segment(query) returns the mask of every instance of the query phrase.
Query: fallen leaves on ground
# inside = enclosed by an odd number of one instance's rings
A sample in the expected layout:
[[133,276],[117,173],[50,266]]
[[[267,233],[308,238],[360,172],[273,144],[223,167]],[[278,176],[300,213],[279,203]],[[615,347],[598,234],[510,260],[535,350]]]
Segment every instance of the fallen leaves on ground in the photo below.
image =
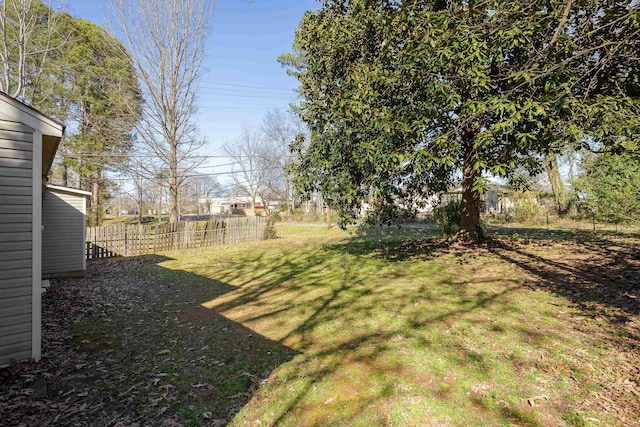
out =
[[[43,359],[38,362],[20,362],[0,371],[0,426],[154,426],[177,427],[187,422],[192,425],[223,425],[247,401],[247,395],[232,398],[217,396],[225,405],[217,405],[217,411],[198,412],[196,402],[211,395],[215,401],[215,391],[210,383],[213,369],[221,369],[234,361],[234,354],[227,354],[228,361],[218,360],[220,353],[230,353],[228,348],[210,349],[205,342],[210,334],[203,334],[197,321],[182,321],[179,313],[200,303],[193,295],[185,295],[183,287],[167,281],[152,269],[160,257],[135,258],[106,260],[90,263],[86,278],[55,281],[43,296]],[[183,383],[191,372],[195,374],[186,387]],[[251,375],[263,377],[269,372],[258,372]],[[206,370],[210,378],[199,377]]]

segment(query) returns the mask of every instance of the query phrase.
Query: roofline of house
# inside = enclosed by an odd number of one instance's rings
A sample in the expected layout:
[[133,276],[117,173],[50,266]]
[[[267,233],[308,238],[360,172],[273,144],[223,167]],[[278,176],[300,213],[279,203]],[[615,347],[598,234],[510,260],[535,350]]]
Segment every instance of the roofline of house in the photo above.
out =
[[[54,128],[58,128],[60,133],[59,135],[51,135],[54,136],[61,137],[65,130],[65,126],[63,124],[32,107],[12,97],[4,92],[0,91],[0,98],[4,98],[4,101],[8,103],[21,110],[22,112],[39,120]],[[29,125],[29,122],[24,124]],[[48,133],[42,132],[45,134],[50,134]]]
[[90,196],[93,194],[90,192],[86,191],[67,187],[48,184],[46,186],[47,189],[56,191],[85,196]]

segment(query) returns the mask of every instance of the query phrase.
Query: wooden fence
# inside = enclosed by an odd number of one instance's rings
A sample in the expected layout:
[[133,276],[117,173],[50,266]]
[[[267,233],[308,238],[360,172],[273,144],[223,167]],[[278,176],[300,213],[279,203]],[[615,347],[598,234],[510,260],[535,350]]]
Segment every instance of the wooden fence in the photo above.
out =
[[271,237],[273,226],[271,221],[262,217],[244,217],[240,218],[214,219],[204,222],[182,222],[174,224],[165,224],[157,226],[124,224],[102,227],[87,227],[86,246],[86,259],[92,259],[105,258],[119,256],[130,256],[150,254],[166,251],[222,245],[231,245],[242,242],[252,242],[264,240]]

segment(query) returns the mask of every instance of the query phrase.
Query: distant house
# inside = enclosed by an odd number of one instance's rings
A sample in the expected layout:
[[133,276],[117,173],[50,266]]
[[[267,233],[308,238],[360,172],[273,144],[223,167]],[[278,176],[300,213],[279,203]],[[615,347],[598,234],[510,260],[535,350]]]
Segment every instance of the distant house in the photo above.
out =
[[[208,213],[214,215],[218,215],[222,214],[227,215],[239,215],[252,216],[256,213],[251,208],[251,198],[247,196],[232,196],[234,197],[214,198],[201,198],[199,202],[207,207]],[[279,210],[283,202],[276,200],[269,200],[267,207],[261,197],[257,195],[255,202],[255,211]]]
[[[494,215],[499,215],[506,214],[513,210],[513,202],[509,196],[506,188],[499,185],[492,185],[483,192],[480,197],[481,205],[481,211],[483,214]],[[462,200],[462,186],[457,186],[450,190],[440,194],[439,199],[440,206],[445,205],[452,201],[458,200]]]
[[43,199],[44,184],[64,131],[63,125],[5,94],[0,92],[0,366],[15,360],[30,358],[37,360],[41,358],[41,307]]

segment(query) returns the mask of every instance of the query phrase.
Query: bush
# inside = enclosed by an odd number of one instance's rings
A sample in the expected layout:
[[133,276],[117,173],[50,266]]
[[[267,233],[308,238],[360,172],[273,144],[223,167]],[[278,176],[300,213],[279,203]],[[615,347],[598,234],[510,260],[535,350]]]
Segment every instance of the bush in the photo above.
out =
[[461,218],[462,209],[462,205],[461,201],[450,201],[447,205],[435,208],[433,212],[433,216],[434,220],[444,235],[448,237],[454,234],[458,231]]
[[299,209],[295,209],[293,213],[293,221],[298,222],[302,222],[304,217],[305,217],[305,212],[303,209],[297,208]]
[[515,215],[514,216],[515,221],[520,222],[536,222],[542,220],[545,215],[545,209],[540,203],[536,194],[530,191],[517,191],[511,196],[514,204]]

